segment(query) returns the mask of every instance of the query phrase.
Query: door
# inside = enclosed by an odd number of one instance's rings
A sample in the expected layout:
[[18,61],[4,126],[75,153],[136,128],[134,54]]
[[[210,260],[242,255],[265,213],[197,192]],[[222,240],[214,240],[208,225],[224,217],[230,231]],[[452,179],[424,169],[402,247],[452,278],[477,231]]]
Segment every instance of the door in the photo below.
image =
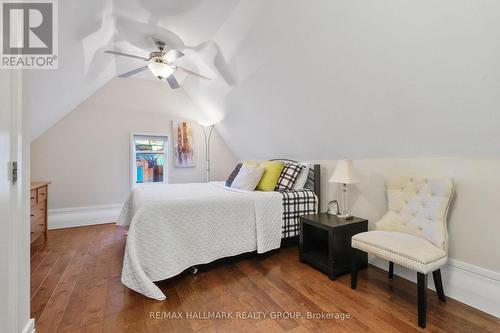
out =
[[[32,332],[33,321],[29,319],[30,312],[29,305],[29,260],[30,256],[29,239],[29,175],[28,171],[29,159],[29,141],[23,130],[26,126],[26,120],[23,116],[21,107],[22,75],[21,71],[7,70],[0,70],[0,223],[0,332]],[[13,178],[12,165],[13,161],[17,161],[17,180]]]

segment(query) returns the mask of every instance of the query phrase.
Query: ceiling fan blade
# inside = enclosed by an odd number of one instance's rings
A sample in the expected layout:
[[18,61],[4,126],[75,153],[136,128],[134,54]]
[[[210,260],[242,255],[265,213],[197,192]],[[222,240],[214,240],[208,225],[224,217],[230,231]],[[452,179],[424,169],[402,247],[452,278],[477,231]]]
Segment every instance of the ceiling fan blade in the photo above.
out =
[[176,49],[171,49],[164,55],[164,59],[168,62],[170,63],[183,56],[185,55],[180,51]]
[[145,66],[138,68],[122,74],[118,76],[121,78],[125,78],[134,75],[143,71],[149,68],[147,67],[149,66]]
[[124,56],[132,58],[140,59],[146,61],[150,60],[149,59],[144,57],[128,54],[116,51],[112,51],[106,50],[105,53],[111,54]]
[[178,82],[174,76],[173,74],[169,76],[166,79],[167,82],[172,89],[178,89],[180,86]]
[[202,75],[189,70],[178,66],[175,66],[175,69],[185,71],[187,73],[195,76],[206,80],[210,80],[211,79]]

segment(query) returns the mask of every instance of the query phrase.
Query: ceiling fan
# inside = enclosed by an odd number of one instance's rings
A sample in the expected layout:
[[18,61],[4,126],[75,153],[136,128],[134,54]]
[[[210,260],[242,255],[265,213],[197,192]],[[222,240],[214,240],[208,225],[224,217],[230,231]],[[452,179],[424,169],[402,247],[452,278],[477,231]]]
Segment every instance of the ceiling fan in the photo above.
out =
[[149,62],[149,64],[119,75],[119,77],[124,78],[128,77],[149,69],[155,77],[156,77],[160,80],[165,80],[173,90],[181,87],[173,74],[175,71],[180,70],[202,79],[209,80],[209,78],[202,75],[181,67],[174,64],[175,60],[185,55],[182,52],[173,48],[167,51],[165,51],[166,44],[162,41],[157,40],[155,43],[159,51],[151,51],[148,58],[116,51],[103,51],[106,53],[129,57]]

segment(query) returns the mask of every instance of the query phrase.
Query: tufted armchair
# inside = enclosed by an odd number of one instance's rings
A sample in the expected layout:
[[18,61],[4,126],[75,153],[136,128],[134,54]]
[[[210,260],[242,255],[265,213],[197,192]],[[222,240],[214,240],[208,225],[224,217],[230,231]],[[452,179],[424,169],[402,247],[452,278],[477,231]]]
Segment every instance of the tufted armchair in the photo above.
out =
[[420,327],[425,327],[426,321],[426,304],[427,274],[432,272],[439,300],[445,303],[445,297],[442,284],[440,268],[446,263],[448,254],[448,238],[446,222],[448,209],[453,193],[453,181],[447,178],[441,179],[434,179],[407,177],[394,177],[386,181],[386,187],[388,202],[388,211],[376,224],[376,230],[358,234],[352,237],[352,248],[354,249],[351,288],[356,290],[358,263],[357,259],[361,255],[360,251],[367,252],[389,261],[389,280],[393,277],[394,262],[417,272],[418,308],[418,322]]

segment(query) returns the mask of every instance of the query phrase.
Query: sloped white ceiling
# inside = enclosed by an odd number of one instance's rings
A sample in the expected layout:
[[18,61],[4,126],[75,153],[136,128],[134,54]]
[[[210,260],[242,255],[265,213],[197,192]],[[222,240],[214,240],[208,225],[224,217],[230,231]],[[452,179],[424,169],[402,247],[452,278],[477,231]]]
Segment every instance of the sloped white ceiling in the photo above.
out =
[[[398,1],[394,0],[219,0],[115,0],[112,4],[115,48],[126,51],[145,52],[153,47],[149,37],[159,38],[187,53],[181,64],[214,78],[209,82],[179,76],[183,87],[208,118],[219,121],[218,130],[239,158],[259,158],[278,157],[326,159],[398,156],[498,156],[500,149],[499,113],[500,97],[500,2],[491,0]],[[135,61],[116,57],[116,73],[140,67]],[[101,45],[107,45],[104,37]]]
[[58,1],[59,21],[59,70],[28,70],[23,72],[23,101],[25,110],[29,112],[31,125],[30,132],[32,140],[36,138],[81,103],[112,78],[115,74],[114,58],[106,56],[103,52],[112,42],[114,32],[111,0],[88,0],[82,1],[70,0]]

